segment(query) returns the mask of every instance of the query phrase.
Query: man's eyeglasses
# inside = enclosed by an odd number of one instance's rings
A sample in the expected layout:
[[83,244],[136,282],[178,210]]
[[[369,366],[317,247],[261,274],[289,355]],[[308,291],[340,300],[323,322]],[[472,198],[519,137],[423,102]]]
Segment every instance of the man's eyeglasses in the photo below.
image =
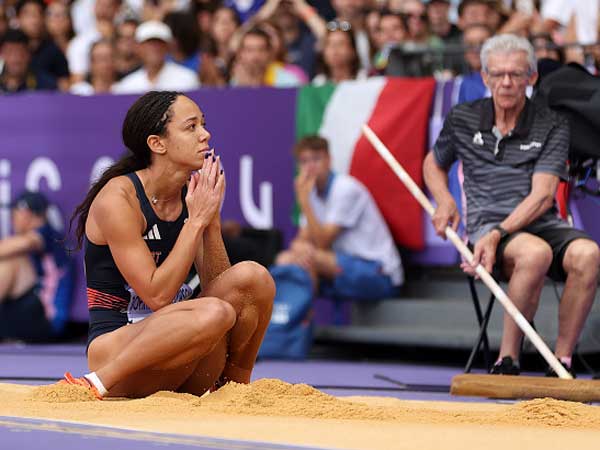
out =
[[519,82],[525,80],[531,73],[527,71],[487,71],[489,78],[494,81],[498,81],[503,80],[508,76],[511,81]]
[[340,31],[347,32],[351,30],[352,28],[350,23],[346,21],[334,20],[332,21],[331,21],[326,24],[327,30],[331,32],[336,31]]

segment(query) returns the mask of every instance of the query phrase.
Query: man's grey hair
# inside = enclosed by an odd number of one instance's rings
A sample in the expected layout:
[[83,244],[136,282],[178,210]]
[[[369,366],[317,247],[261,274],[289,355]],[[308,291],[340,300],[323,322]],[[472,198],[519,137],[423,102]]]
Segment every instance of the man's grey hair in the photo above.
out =
[[526,53],[529,66],[529,72],[532,73],[537,72],[537,61],[535,56],[534,49],[530,42],[526,39],[512,34],[501,34],[489,38],[484,44],[481,50],[480,57],[483,71],[487,72],[489,55],[492,54],[502,53],[507,54],[517,52],[524,52]]

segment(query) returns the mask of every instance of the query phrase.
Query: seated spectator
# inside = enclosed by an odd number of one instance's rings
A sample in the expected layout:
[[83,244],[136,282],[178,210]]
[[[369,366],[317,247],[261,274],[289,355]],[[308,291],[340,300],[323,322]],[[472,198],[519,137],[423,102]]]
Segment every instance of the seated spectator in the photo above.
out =
[[230,77],[230,84],[234,86],[257,87],[265,85],[266,70],[270,62],[270,56],[271,50],[269,36],[262,30],[254,28],[247,32],[242,38],[234,59],[232,65]]
[[215,63],[219,69],[223,77],[227,77],[228,67],[233,56],[233,52],[230,46],[231,40],[241,23],[239,17],[234,9],[227,7],[220,7],[215,11],[211,27],[210,34],[214,42],[216,48]]
[[281,29],[275,24],[271,22],[263,22],[258,27],[267,33],[270,39],[271,57],[271,61],[267,69],[266,75],[266,82],[268,86],[290,87],[299,86],[308,82],[308,75],[298,66],[287,62],[287,50],[285,46]]
[[389,54],[392,48],[402,43],[406,35],[406,31],[403,20],[401,15],[385,8],[379,12],[380,16],[379,20],[377,37],[379,48],[373,59],[374,61],[373,66],[379,73],[383,73],[388,64]]
[[[537,68],[533,48],[527,40],[513,35],[499,35],[487,40],[481,51],[482,69],[485,83],[492,93],[492,97],[455,106],[446,117],[443,129],[433,148],[424,160],[424,179],[438,206],[432,219],[437,234],[444,237],[446,226],[457,227],[461,217],[447,188],[447,171],[454,161],[461,160],[464,170],[464,191],[467,201],[466,225],[470,242],[475,246],[473,264],[463,263],[463,269],[472,276],[476,266],[480,264],[490,273],[494,268],[508,283],[508,296],[528,321],[533,321],[546,275],[555,280],[565,282],[559,306],[559,330],[554,353],[567,370],[571,370],[573,353],[596,293],[600,263],[600,251],[597,244],[584,232],[573,228],[558,216],[555,197],[559,181],[568,177],[569,125],[565,117],[547,108],[531,104],[526,95],[526,87],[537,82]],[[491,370],[493,374],[518,375],[522,332],[510,315],[505,314],[502,340],[498,359]],[[547,375],[557,376],[550,367]]]
[[138,26],[138,23],[136,19],[129,17],[119,22],[116,29],[115,56],[115,65],[117,73],[117,79],[121,79],[140,68],[141,62],[138,56],[136,49],[135,33]]
[[459,94],[458,103],[476,100],[490,95],[489,91],[484,82],[481,73],[481,65],[480,54],[481,48],[485,41],[492,36],[492,32],[487,25],[481,24],[472,24],[464,29],[463,34],[464,58],[467,68],[467,72],[464,76],[460,87]]
[[[350,24],[350,29],[353,34],[355,45],[361,68],[365,70],[365,73],[369,71],[372,58],[369,39],[366,29],[366,22],[367,0],[355,0],[351,1],[345,0],[331,0],[331,4],[336,14],[335,19],[333,23],[346,23]],[[323,46],[324,34],[327,29],[323,28],[320,36],[318,36]]]
[[445,44],[458,45],[461,43],[462,35],[461,30],[454,24],[450,22],[449,18],[450,0],[427,0],[426,13],[430,32],[442,40]]
[[526,0],[512,3],[512,8],[503,7],[496,5],[496,9],[502,17],[503,23],[497,29],[497,34],[514,34],[523,37],[528,38],[530,34],[543,31],[543,25],[541,17],[535,6],[534,0]]
[[375,55],[382,47],[383,44],[380,39],[380,24],[381,12],[387,8],[383,8],[379,9],[370,9],[367,13],[365,17],[365,30],[369,39],[371,55]]
[[489,0],[461,0],[461,1],[458,7],[458,27],[463,31],[471,25],[478,24],[486,24],[492,31],[493,35],[497,30],[498,23],[494,14],[494,9]]
[[200,37],[200,32],[196,20],[187,12],[172,12],[165,15],[164,22],[170,27],[173,38],[170,55],[168,59],[185,67],[199,74],[202,60],[199,47]]
[[286,62],[299,66],[309,76],[314,75],[315,65],[317,38],[325,34],[325,22],[318,14],[315,9],[304,0],[294,0],[289,2],[281,2],[273,15],[271,20],[278,26],[282,33],[282,37],[284,45],[287,51],[287,57]]
[[135,35],[138,46],[139,55],[142,62],[142,67],[115,84],[113,91],[120,94],[128,94],[141,93],[153,90],[164,90],[187,91],[195,89],[200,86],[197,73],[178,64],[166,60],[169,48],[169,44],[172,40],[172,35],[168,26],[162,22],[148,21],[138,27]]
[[[315,9],[307,4],[305,0],[293,0],[284,2],[280,0],[269,0],[256,13],[239,27],[229,42],[229,48],[235,51],[239,48],[239,42],[248,30],[255,28],[261,28],[269,34],[275,54],[275,59],[284,64],[292,64],[299,67],[305,74],[313,71],[316,41],[324,36],[326,29],[325,22],[317,13]],[[297,68],[290,67],[293,72],[297,72]],[[295,62],[301,62],[300,66]]]
[[538,33],[540,34],[535,34],[530,37],[530,40],[534,48],[535,55],[537,60],[545,59],[549,59],[560,62],[564,62],[564,55],[561,48],[558,47],[552,40],[551,36],[547,33]]
[[72,293],[73,280],[70,260],[65,252],[61,236],[47,223],[46,214],[48,202],[42,194],[25,191],[12,204],[12,223],[14,235],[0,240],[0,340],[9,339],[32,341],[41,341],[53,339],[60,336],[64,331],[68,316]]
[[367,75],[366,71],[360,68],[360,63],[356,47],[354,35],[351,29],[351,25],[347,22],[332,21],[327,24],[327,32],[323,44],[322,52],[319,54],[317,62],[317,74],[311,82],[315,85],[322,85],[329,82],[336,83],[349,80],[366,79]]
[[121,0],[95,0],[93,4],[94,18],[95,20],[93,26],[86,28],[78,33],[70,43],[67,52],[68,63],[71,74],[71,81],[74,83],[85,79],[89,71],[89,54],[91,46],[100,39],[113,39],[115,32],[115,20],[121,7]]
[[594,43],[598,41],[598,36],[600,8],[600,2],[597,0],[546,0],[542,3],[541,14],[544,24],[544,31],[550,33],[554,42],[560,45],[567,43],[576,42],[586,45]]
[[400,286],[403,282],[403,270],[399,254],[389,230],[369,191],[352,176],[332,172],[327,140],[317,136],[306,136],[295,145],[294,153],[299,169],[295,182],[295,190],[301,214],[299,231],[288,249],[278,254],[272,273],[279,293],[278,280],[285,280],[286,271],[304,271],[308,282],[312,284],[313,292],[338,299],[361,300],[377,300],[398,295]]
[[46,6],[43,0],[20,0],[16,6],[17,20],[20,28],[28,37],[31,54],[31,60],[30,65],[31,69],[37,73],[42,73],[54,79],[61,90],[67,90],[69,83],[69,70],[66,58],[63,53],[58,47],[46,34],[44,19]]
[[442,69],[450,71],[451,75],[457,75],[462,73],[464,68],[463,61],[463,56],[460,50],[460,46],[462,42],[462,32],[456,25],[450,22],[449,18],[450,0],[429,0],[426,7],[427,20],[431,34],[441,40],[443,53],[441,60]]
[[192,2],[189,11],[196,19],[200,33],[200,48],[205,51],[210,47],[210,36],[215,13],[221,5],[221,0],[197,0]]
[[69,7],[67,4],[60,1],[54,1],[49,3],[46,9],[45,19],[46,29],[51,40],[57,45],[64,55],[66,54],[69,43],[74,36],[74,32]]
[[171,61],[175,62],[197,73],[202,85],[219,86],[225,84],[225,78],[220,74],[219,70],[216,66],[213,55],[214,51],[208,51],[200,47],[201,39],[201,33],[198,27],[197,21],[187,12],[182,12],[170,12],[165,16],[164,21],[171,29],[173,36],[173,43],[171,53],[169,57]]
[[27,37],[21,30],[8,30],[2,38],[0,56],[4,63],[0,75],[0,93],[10,94],[27,91],[44,90],[57,90],[56,82],[53,78],[42,72],[37,72],[30,66],[31,54],[29,47],[29,42]]
[[269,35],[262,29],[257,27],[250,30],[243,36],[235,58],[232,65],[230,84],[234,86],[245,86],[249,87],[268,86],[280,87],[297,85],[298,81],[297,77],[291,77],[286,73],[281,65],[274,67],[270,67],[273,60],[273,49]]
[[71,86],[70,92],[79,95],[90,95],[111,93],[113,85],[116,81],[115,58],[115,53],[114,46],[111,41],[106,40],[102,40],[93,44],[90,53],[90,73],[88,81],[82,81]]
[[430,31],[427,20],[427,16],[425,6],[418,0],[406,0],[403,4],[402,14],[404,18],[406,30],[406,41],[419,44],[424,44],[431,47],[438,48],[442,48],[443,44],[441,39]]

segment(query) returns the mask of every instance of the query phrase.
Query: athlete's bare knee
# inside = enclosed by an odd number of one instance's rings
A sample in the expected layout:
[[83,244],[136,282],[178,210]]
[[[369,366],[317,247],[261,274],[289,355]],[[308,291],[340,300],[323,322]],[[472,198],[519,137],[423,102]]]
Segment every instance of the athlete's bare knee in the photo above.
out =
[[234,325],[236,321],[236,312],[232,305],[225,301],[215,297],[205,297],[199,300],[199,306],[194,310],[197,315],[197,319],[195,322],[200,328],[200,332],[204,331],[203,329],[207,320],[214,324],[218,325],[225,332],[231,329]]
[[238,289],[249,292],[255,306],[261,310],[270,309],[272,304],[275,293],[275,284],[273,278],[265,267],[253,261],[245,261],[235,265],[236,272],[235,282]]

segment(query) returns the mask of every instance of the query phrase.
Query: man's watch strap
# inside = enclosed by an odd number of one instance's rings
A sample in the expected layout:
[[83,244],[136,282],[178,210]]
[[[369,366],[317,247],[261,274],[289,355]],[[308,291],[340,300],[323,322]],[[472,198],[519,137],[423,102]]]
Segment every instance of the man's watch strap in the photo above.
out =
[[499,224],[495,226],[494,225],[493,229],[498,231],[500,235],[500,240],[502,240],[506,238],[509,234],[509,232],[500,225]]

